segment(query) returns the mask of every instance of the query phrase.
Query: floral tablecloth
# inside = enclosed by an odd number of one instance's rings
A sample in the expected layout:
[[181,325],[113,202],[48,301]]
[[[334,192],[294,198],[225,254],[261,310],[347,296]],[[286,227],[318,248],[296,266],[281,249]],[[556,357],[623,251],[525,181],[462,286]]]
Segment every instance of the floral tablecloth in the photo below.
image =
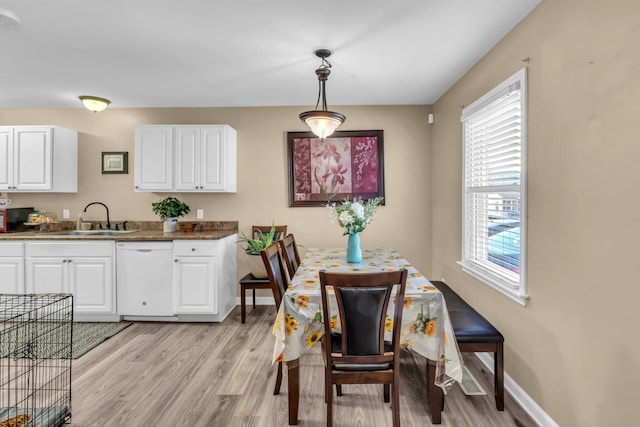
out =
[[[357,264],[346,263],[345,249],[312,248],[308,250],[286,292],[273,327],[273,332],[276,338],[273,358],[274,362],[288,361],[297,359],[320,340],[323,334],[321,300],[318,271],[323,270],[334,272],[369,272],[397,270],[403,268],[408,269],[408,277],[404,301],[401,335],[401,346],[416,352],[437,363],[435,384],[446,390],[446,386],[462,379],[462,359],[459,353],[443,295],[432,284],[395,250],[386,247],[364,249],[362,262]],[[394,303],[393,299],[389,302],[388,323],[392,322]],[[332,318],[332,328],[339,329],[340,325]],[[330,304],[335,304],[335,298]]]

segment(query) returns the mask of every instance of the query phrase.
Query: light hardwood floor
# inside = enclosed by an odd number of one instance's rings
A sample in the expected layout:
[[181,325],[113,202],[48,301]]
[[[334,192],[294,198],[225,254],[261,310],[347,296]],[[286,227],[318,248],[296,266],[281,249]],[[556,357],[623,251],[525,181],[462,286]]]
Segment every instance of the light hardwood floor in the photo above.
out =
[[[72,385],[72,427],[107,426],[121,427],[230,426],[263,427],[288,425],[286,371],[280,396],[272,395],[275,379],[275,368],[271,366],[273,339],[271,329],[275,316],[274,306],[260,306],[247,314],[247,323],[241,325],[239,306],[223,323],[136,323],[73,362]],[[533,422],[506,393],[504,413],[496,411],[492,393],[492,376],[473,355],[465,355],[465,363],[488,394],[484,396],[465,396],[457,385],[446,395],[441,427],[535,426]],[[334,426],[391,427],[391,409],[383,402],[382,388],[374,386],[344,386],[344,396],[334,398]],[[403,352],[400,404],[401,422],[404,427],[431,426],[426,399],[424,358],[417,364],[411,354]],[[319,427],[326,425],[323,392],[323,364],[319,349],[312,350],[301,359],[301,371],[299,425]]]

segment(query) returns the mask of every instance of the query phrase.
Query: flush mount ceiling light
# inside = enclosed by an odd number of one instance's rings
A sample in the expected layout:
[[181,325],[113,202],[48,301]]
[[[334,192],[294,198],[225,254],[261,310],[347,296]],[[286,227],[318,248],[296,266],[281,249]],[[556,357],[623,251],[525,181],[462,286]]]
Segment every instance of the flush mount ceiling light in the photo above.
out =
[[12,27],[19,24],[20,22],[18,15],[8,10],[2,9],[0,7],[0,27]]
[[[339,113],[327,110],[327,106],[325,90],[325,84],[330,73],[331,64],[326,59],[331,55],[331,51],[326,49],[320,49],[315,51],[315,55],[323,60],[319,68],[315,70],[319,83],[319,92],[315,110],[303,112],[299,116],[301,120],[306,123],[314,134],[323,139],[329,136],[346,120],[345,116]],[[317,109],[321,104],[321,110]]]
[[98,97],[92,96],[80,96],[79,98],[82,102],[86,108],[94,112],[94,113],[99,112],[105,110],[110,103],[110,101],[106,99]]

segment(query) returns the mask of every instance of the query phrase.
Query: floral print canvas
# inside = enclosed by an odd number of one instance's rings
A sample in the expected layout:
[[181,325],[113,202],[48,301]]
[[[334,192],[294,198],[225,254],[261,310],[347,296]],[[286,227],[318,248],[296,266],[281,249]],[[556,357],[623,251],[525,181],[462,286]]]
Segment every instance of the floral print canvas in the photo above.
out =
[[290,175],[293,207],[298,202],[318,201],[323,202],[350,199],[357,196],[367,199],[382,196],[384,192],[382,172],[382,131],[346,131],[334,133],[335,137],[320,139],[306,133],[289,133]]

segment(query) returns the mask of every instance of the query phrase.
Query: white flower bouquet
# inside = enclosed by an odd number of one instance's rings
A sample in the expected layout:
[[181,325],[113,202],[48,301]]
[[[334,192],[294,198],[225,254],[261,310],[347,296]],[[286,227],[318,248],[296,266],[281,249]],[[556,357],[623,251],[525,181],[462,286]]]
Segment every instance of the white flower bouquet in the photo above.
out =
[[382,202],[384,198],[380,197],[370,199],[365,202],[359,197],[355,197],[352,201],[345,200],[338,204],[329,202],[326,206],[329,211],[329,217],[332,223],[336,223],[344,229],[343,235],[348,235],[363,232],[367,225],[371,223],[376,209]]

